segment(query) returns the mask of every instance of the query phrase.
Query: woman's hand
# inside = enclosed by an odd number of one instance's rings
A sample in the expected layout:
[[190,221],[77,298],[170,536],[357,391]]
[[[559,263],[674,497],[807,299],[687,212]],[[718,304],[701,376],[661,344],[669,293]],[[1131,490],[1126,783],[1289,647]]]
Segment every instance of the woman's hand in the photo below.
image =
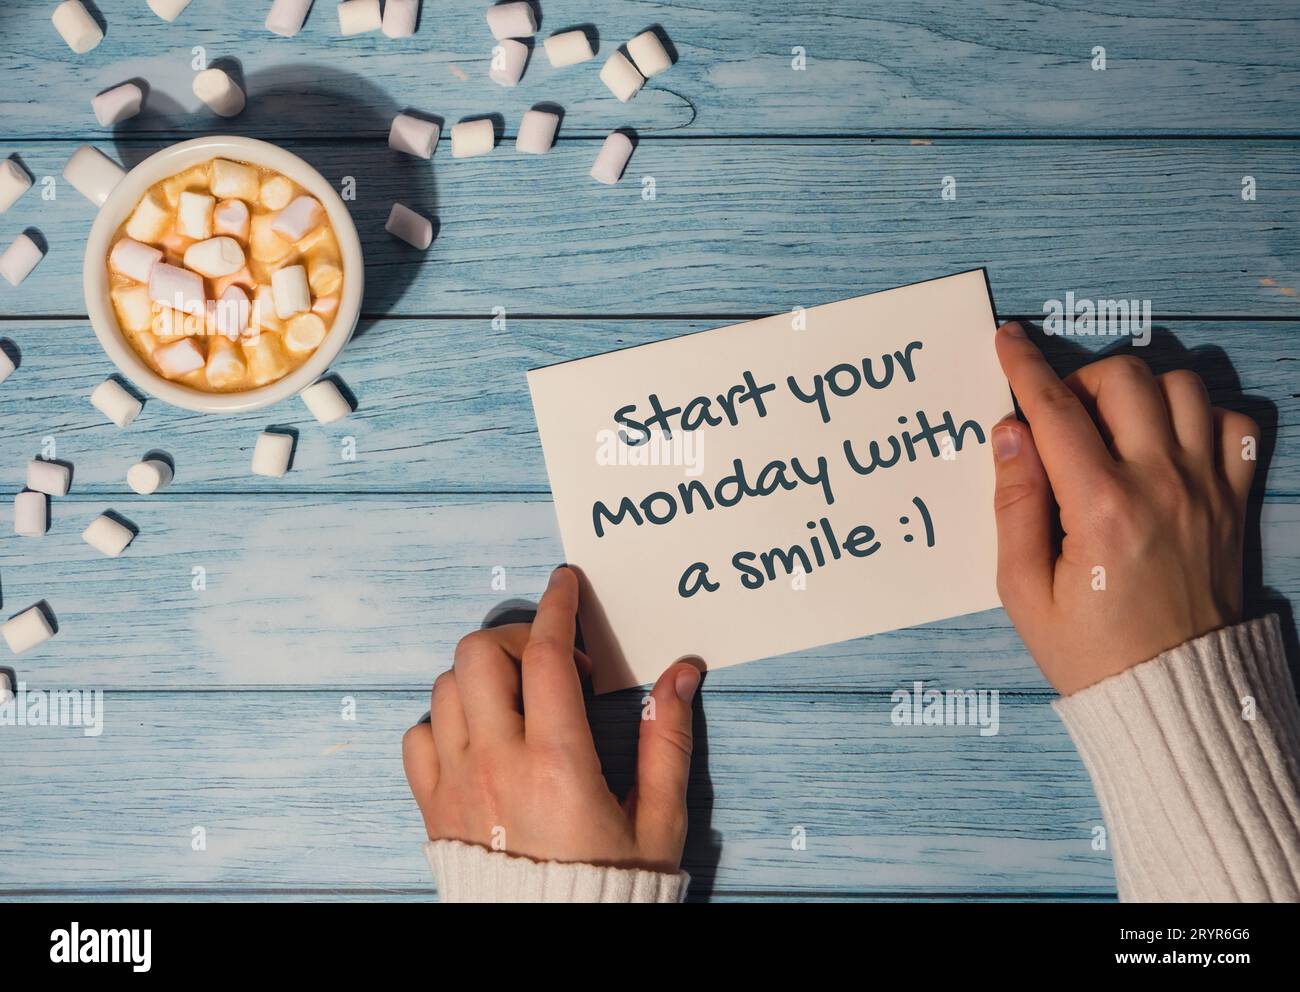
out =
[[1001,327],[996,340],[999,359],[1028,424],[1009,418],[995,427],[991,438],[997,470],[995,505],[999,540],[998,587],[1006,610],[1047,679],[1065,696],[1143,662],[1194,637],[1239,621],[1242,613],[1242,537],[1245,508],[1255,466],[1258,429],[1250,417],[1210,406],[1206,389],[1196,373],[1181,370],[1155,377],[1143,361],[1131,356],[1109,357],[1081,369],[1062,382],[1017,323]]
[[578,577],[563,566],[553,573],[533,622],[470,633],[457,646],[453,669],[440,675],[433,685],[430,723],[413,726],[403,738],[403,765],[430,839],[456,839],[540,861],[576,862],[677,872],[687,828],[685,800],[692,745],[692,702],[701,673],[689,663],[675,662],[652,689],[653,707],[643,709],[635,790],[623,804],[611,793],[602,773],[587,720],[579,669],[590,672],[590,663],[575,647],[575,618],[578,602]]

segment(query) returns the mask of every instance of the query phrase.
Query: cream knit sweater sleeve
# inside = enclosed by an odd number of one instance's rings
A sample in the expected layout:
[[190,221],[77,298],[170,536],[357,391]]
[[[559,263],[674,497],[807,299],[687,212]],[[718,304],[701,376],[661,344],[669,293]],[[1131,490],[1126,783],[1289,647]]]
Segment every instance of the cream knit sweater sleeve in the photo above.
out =
[[1211,632],[1053,704],[1068,729],[1091,776],[1107,826],[1120,898],[1126,901],[1300,901],[1300,711],[1284,654],[1279,618],[1272,616]]

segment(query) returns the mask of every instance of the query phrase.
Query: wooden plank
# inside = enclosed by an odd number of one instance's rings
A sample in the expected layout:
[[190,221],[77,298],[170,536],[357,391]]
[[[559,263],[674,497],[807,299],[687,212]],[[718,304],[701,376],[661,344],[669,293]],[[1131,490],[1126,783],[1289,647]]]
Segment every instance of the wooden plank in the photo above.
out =
[[[518,156],[511,150],[455,162],[439,153],[433,165],[397,155],[378,143],[295,146],[334,183],[349,175],[358,179],[353,211],[367,256],[365,311],[375,315],[531,313],[583,315],[648,314],[691,316],[782,311],[987,265],[998,308],[1004,313],[1043,314],[1045,301],[1076,297],[1147,300],[1160,316],[1300,317],[1300,176],[1294,168],[1298,142],[942,141],[932,143],[752,140],[642,141],[622,185],[603,188],[586,177],[598,143],[595,139],[566,142],[545,157]],[[3,229],[11,234],[34,225],[49,244],[49,255],[21,286],[0,292],[0,316],[83,314],[79,275],[93,208],[63,183],[56,201],[43,202],[36,187],[5,214]],[[383,232],[392,201],[400,200],[440,219],[440,234],[428,252],[417,252]],[[34,176],[58,175],[73,146],[58,142],[14,145]],[[1243,175],[1255,176],[1260,198],[1244,203],[1239,196]],[[130,143],[118,150],[128,165],[156,146]],[[944,175],[957,180],[957,201],[939,197]],[[655,200],[642,199],[645,176],[655,179]]]
[[[7,663],[34,684],[144,690],[246,686],[427,688],[436,673],[449,666],[455,643],[505,602],[536,601],[551,570],[563,557],[551,505],[540,497],[271,496],[215,496],[55,500],[51,532],[38,541],[9,535],[0,540],[5,617],[45,599],[60,622],[56,639]],[[1045,684],[1000,609],[715,672],[709,688],[721,691],[869,688],[890,691],[920,678],[946,686],[1046,691]],[[1264,553],[1251,608],[1300,594],[1300,503],[1264,503],[1261,526]],[[104,559],[79,538],[88,520],[110,505],[140,528],[140,535],[120,559]],[[201,569],[204,589],[194,589],[194,569]]]
[[[0,479],[20,486],[26,461],[53,437],[58,455],[74,464],[76,493],[124,494],[126,468],[152,447],[168,450],[176,461],[177,475],[169,494],[241,491],[279,492],[550,492],[524,377],[528,369],[705,329],[720,322],[673,320],[547,321],[509,318],[503,328],[481,318],[449,321],[407,320],[367,321],[335,367],[359,399],[355,416],[326,429],[317,424],[298,400],[243,415],[217,417],[187,412],[152,400],[128,430],[116,429],[85,398],[112,369],[86,323],[26,321],[0,326],[0,332],[21,354],[22,366],[0,389],[4,435],[0,437]],[[1252,414],[1264,428],[1265,483],[1271,495],[1300,495],[1300,399],[1295,386],[1300,360],[1300,325],[1289,323],[1228,324],[1190,321],[1164,325],[1146,348],[1134,349],[1156,368],[1193,367],[1202,374],[1216,403]],[[258,479],[249,473],[252,443],[267,424],[291,426],[300,431],[294,471],[281,480]],[[1116,341],[1112,338],[1057,338],[1046,340],[1056,367],[1064,374]]]
[[[650,133],[718,134],[934,131],[1013,133],[1296,132],[1294,77],[1300,65],[1300,17],[1288,0],[1247,0],[1224,9],[1192,8],[1172,0],[1143,4],[1139,12],[1120,0],[1053,3],[1003,0],[981,4],[903,0],[865,7],[828,0],[721,0],[708,4],[612,0],[595,8],[581,0],[548,0],[542,6],[541,35],[595,19],[600,38],[598,59],[567,70],[554,70],[538,51],[518,89],[505,91],[485,78],[492,45],[480,5],[426,5],[417,37],[396,42],[377,34],[341,39],[331,4],[319,4],[296,39],[277,39],[262,28],[262,12],[236,0],[203,0],[169,26],[143,9],[104,5],[108,36],[94,52],[74,57],[48,24],[49,6],[37,0],[11,0],[0,72],[6,80],[0,115],[11,137],[102,134],[89,110],[90,95],[130,77],[145,78],[152,87],[147,112],[123,127],[127,133],[205,133],[218,128],[263,136],[383,135],[394,112],[408,104],[455,119],[469,113],[503,112],[511,129],[531,103],[547,99],[566,107],[565,132],[591,134],[630,123]],[[597,80],[600,64],[615,46],[652,24],[662,24],[679,52],[679,64],[624,107]],[[208,59],[238,59],[250,98],[248,109],[231,123],[214,120],[191,95],[191,46],[204,46]],[[1107,47],[1106,70],[1092,69],[1094,45]],[[806,70],[792,68],[795,45],[807,52]],[[52,109],[49,93],[54,82],[61,97]]]
[[[414,890],[428,887],[420,822],[398,760],[401,734],[426,704],[422,693],[355,693],[356,722],[343,721],[339,692],[111,693],[104,698],[104,731],[94,739],[71,727],[3,728],[20,749],[21,761],[5,762],[5,803],[0,806],[0,890],[45,887],[286,886]],[[1091,850],[1091,828],[1101,820],[1089,781],[1061,724],[1042,700],[1008,697],[999,703],[999,734],[982,738],[972,727],[895,728],[888,695],[711,695],[704,693],[689,803],[693,825],[685,866],[697,877],[696,896],[733,889],[803,892],[1009,892],[1043,890],[1103,895],[1114,891],[1108,854]],[[596,702],[592,718],[615,790],[625,787],[639,712],[637,698],[625,695]],[[791,850],[791,830],[806,829],[807,850]],[[206,830],[206,851],[191,850],[194,828]]]

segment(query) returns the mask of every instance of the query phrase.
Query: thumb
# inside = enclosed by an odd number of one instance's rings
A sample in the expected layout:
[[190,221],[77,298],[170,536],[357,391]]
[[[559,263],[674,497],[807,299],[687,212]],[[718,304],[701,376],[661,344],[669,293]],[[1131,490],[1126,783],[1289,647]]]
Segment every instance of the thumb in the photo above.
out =
[[1056,558],[1053,528],[1053,494],[1029,426],[1011,416],[994,426],[991,437],[996,473],[994,504],[998,539],[998,592],[1014,623],[1027,612],[1050,602]]
[[701,681],[701,671],[689,662],[679,661],[668,668],[659,679],[643,709],[638,751],[635,814],[635,827],[639,847],[646,858],[678,865],[684,844],[687,822],[685,803],[693,742],[692,719],[692,702]]

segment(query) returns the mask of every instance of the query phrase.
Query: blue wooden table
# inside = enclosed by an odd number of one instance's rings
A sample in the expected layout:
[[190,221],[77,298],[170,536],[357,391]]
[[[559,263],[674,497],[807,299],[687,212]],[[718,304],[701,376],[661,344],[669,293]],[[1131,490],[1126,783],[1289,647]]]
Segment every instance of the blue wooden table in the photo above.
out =
[[[91,54],[73,56],[49,24],[52,1],[12,0],[0,9],[0,156],[16,155],[39,184],[0,218],[0,243],[31,227],[49,244],[46,259],[19,289],[0,284],[0,334],[22,365],[0,388],[0,475],[9,494],[21,487],[25,463],[52,440],[76,477],[42,541],[0,534],[2,615],[46,600],[59,620],[58,637],[29,655],[1,658],[29,688],[104,690],[104,733],[92,738],[71,727],[0,727],[0,898],[430,899],[420,820],[404,784],[398,745],[459,638],[504,599],[534,599],[562,554],[523,375],[528,368],[987,264],[1000,316],[1037,316],[1063,294],[1151,300],[1158,331],[1144,358],[1201,371],[1217,402],[1246,410],[1266,426],[1265,466],[1252,507],[1251,609],[1282,609],[1294,641],[1290,605],[1300,593],[1300,467],[1295,446],[1300,398],[1300,20],[1294,0],[980,2],[720,0],[710,3],[543,0],[541,33],[594,23],[602,56],[562,71],[536,56],[515,91],[488,82],[484,2],[426,3],[415,38],[339,37],[332,1],[318,0],[301,35],[279,39],[261,28],[267,3],[197,0],[170,26],[138,2],[98,1],[107,37]],[[687,861],[697,898],[732,899],[1110,899],[1115,895],[1109,853],[1096,842],[1099,807],[1040,676],[1000,610],[719,671],[707,680],[700,710]],[[93,208],[57,176],[75,147],[90,142],[129,167],[172,140],[223,130],[281,142],[334,181],[356,178],[354,213],[367,253],[365,319],[335,368],[361,401],[354,417],[322,429],[298,402],[219,420],[154,403],[125,431],[106,423],[85,397],[112,370],[84,318],[79,269]],[[392,154],[385,141],[391,116],[407,106],[447,119],[497,112],[508,140],[487,158],[453,161],[445,144],[430,163]],[[913,683],[1001,691],[1000,734],[892,725],[890,692]],[[656,23],[671,37],[680,61],[624,106],[596,80],[605,52]],[[239,69],[250,105],[229,123],[213,118],[190,93],[194,47]],[[625,783],[640,693],[598,699],[591,707],[613,779]],[[295,470],[279,481],[249,475],[251,444],[270,423],[300,430]],[[545,100],[566,110],[556,149],[542,158],[516,155],[511,139],[523,110]],[[89,97],[128,78],[148,81],[145,113],[111,131],[96,126]],[[623,184],[601,188],[585,175],[605,133],[627,125],[640,139]],[[100,558],[78,535],[107,506],[132,519],[142,534],[120,560]],[[385,235],[382,224],[395,198],[439,219],[436,243],[422,254]],[[125,468],[151,448],[174,456],[177,480],[163,495],[141,499],[125,488]],[[1053,341],[1052,360],[1067,370],[1112,341]]]

